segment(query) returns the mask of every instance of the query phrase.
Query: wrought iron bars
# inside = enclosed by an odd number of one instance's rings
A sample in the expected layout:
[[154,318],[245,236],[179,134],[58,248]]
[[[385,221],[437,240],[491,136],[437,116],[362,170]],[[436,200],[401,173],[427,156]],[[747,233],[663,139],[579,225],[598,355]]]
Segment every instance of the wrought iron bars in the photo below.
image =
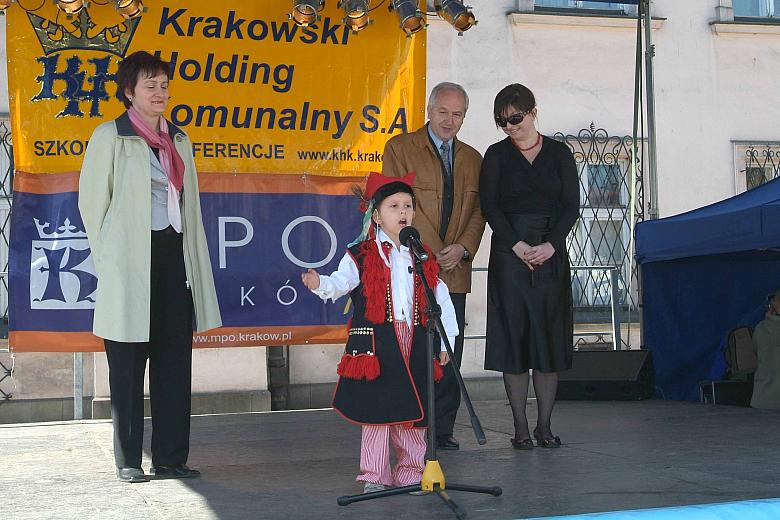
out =
[[[10,225],[10,217],[14,168],[12,144],[10,127],[7,120],[7,115],[0,115],[0,266],[3,273],[8,273],[8,260]],[[7,338],[8,322],[8,283],[7,276],[0,276],[0,312],[0,338]]]
[[[579,171],[581,205],[580,218],[567,241],[572,266],[619,266],[617,293],[621,307],[625,312],[637,309],[636,273],[630,260],[633,256],[631,234],[634,223],[644,220],[646,213],[641,160],[636,166],[636,178],[631,178],[631,150],[633,143],[632,136],[615,137],[591,123],[590,127],[579,131],[577,135],[557,133],[553,137],[567,144],[573,153]],[[572,282],[575,310],[578,314],[577,322],[602,321],[609,315],[612,296],[608,270],[583,269],[575,271]]]
[[764,143],[758,144],[754,143],[748,145],[745,151],[744,164],[746,168],[739,173],[745,174],[746,189],[749,190],[780,176],[780,143]]
[[[11,134],[6,114],[0,116],[0,261],[2,268],[0,274],[0,309],[3,313],[0,317],[0,338],[7,338],[8,324],[8,283],[7,279],[11,202],[14,166],[13,161]],[[12,398],[12,393],[3,390],[3,384],[5,380],[11,378],[13,373],[13,364],[10,368],[0,361],[0,404]]]
[[[8,367],[0,360],[0,385],[7,379],[12,377],[13,367]],[[12,397],[12,394],[7,392],[2,389],[2,386],[0,386],[0,406],[1,405]]]

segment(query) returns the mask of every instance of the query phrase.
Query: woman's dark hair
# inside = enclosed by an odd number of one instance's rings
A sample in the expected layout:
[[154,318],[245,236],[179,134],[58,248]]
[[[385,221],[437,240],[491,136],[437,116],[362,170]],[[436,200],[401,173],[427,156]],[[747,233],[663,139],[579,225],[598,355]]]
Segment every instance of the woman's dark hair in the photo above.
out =
[[116,76],[118,85],[117,92],[118,97],[128,109],[131,105],[130,101],[125,94],[126,91],[134,92],[139,76],[143,75],[145,78],[153,77],[159,74],[166,74],[170,77],[170,63],[164,61],[158,57],[151,54],[145,51],[137,51],[126,57],[120,62]]
[[534,95],[531,90],[523,85],[515,83],[504,87],[496,96],[494,103],[494,120],[500,119],[509,108],[514,108],[519,109],[525,112],[529,112],[536,107],[536,103]]
[[400,181],[398,182],[392,182],[382,186],[378,189],[376,191],[373,196],[374,208],[378,210],[381,203],[386,198],[397,193],[406,193],[411,195],[413,208],[414,210],[416,207],[416,202],[412,187],[405,183]]

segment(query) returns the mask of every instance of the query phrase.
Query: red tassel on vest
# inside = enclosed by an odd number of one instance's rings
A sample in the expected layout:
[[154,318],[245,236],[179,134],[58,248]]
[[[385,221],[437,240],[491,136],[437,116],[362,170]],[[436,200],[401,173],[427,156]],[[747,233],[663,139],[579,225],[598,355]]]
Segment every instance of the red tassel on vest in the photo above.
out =
[[355,356],[348,354],[344,354],[337,367],[337,374],[343,377],[358,380],[364,380],[371,381],[377,379],[380,374],[380,366],[379,361],[375,355],[363,354]]

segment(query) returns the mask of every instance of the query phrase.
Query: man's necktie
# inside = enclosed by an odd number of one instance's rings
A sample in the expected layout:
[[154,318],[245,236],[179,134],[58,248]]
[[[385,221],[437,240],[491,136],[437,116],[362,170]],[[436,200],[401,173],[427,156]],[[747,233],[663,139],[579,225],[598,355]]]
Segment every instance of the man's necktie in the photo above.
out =
[[452,168],[450,158],[450,147],[449,143],[445,141],[441,144],[440,148],[442,161],[443,161],[448,178],[451,178],[452,174]]

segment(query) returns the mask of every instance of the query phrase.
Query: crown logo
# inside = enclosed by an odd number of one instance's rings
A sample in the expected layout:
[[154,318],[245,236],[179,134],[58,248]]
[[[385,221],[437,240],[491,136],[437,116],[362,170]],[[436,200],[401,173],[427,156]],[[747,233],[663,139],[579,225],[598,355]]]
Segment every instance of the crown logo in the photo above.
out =
[[38,39],[45,55],[64,50],[73,49],[90,50],[108,52],[121,57],[125,55],[139,22],[140,18],[125,20],[112,5],[92,5],[81,10],[78,16],[67,18],[59,9],[54,2],[44,2],[41,7],[34,10],[27,10],[27,15]]
[[[66,217],[62,226],[55,229],[51,230],[51,224],[47,222],[42,223],[36,218],[33,219],[35,223],[38,233],[40,239],[46,240],[79,239],[87,238],[87,235],[85,231],[79,231],[77,227],[71,224],[70,220]],[[46,232],[47,228],[52,231]]]

